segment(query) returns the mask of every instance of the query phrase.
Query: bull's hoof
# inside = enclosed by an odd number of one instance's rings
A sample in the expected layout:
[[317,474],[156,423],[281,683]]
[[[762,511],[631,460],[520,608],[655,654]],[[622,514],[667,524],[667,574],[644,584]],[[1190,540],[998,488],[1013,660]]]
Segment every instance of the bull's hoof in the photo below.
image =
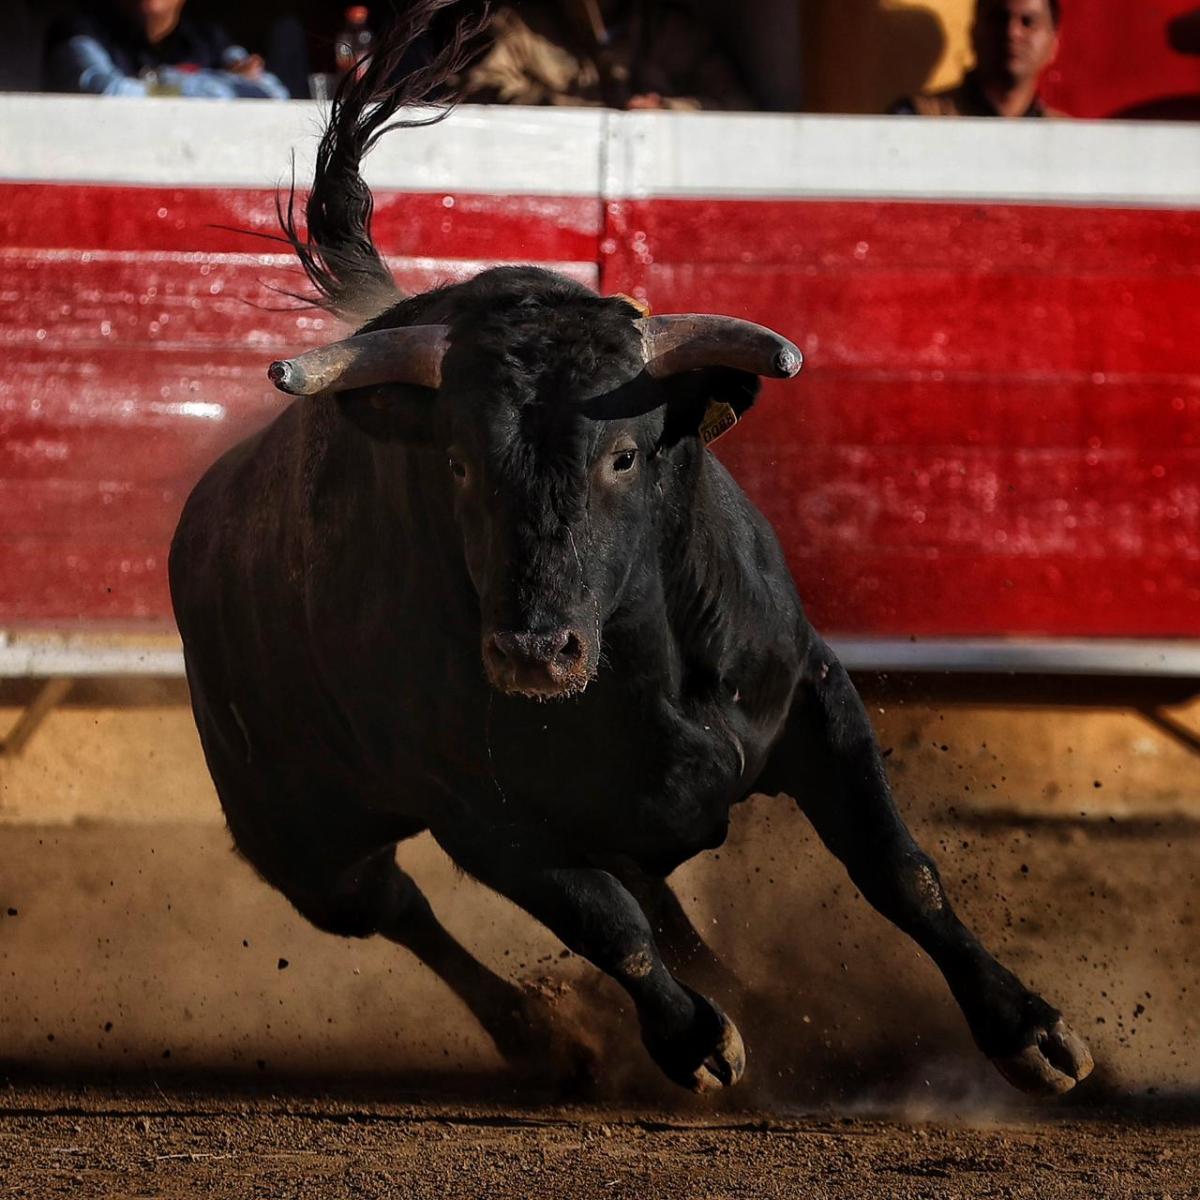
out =
[[1008,1082],[1020,1090],[1037,1095],[1060,1095],[1069,1091],[1090,1074],[1094,1066],[1094,1061],[1084,1041],[1060,1019],[1049,1026],[1034,1029],[1032,1041],[1016,1054],[991,1059],[995,1066]]
[[646,1037],[647,1048],[665,1074],[674,1082],[698,1094],[703,1094],[734,1085],[740,1081],[745,1071],[745,1049],[738,1029],[716,1004],[692,991],[695,1013],[691,1025],[680,1035],[660,1041]]
[[695,1070],[688,1086],[697,1093],[701,1094],[732,1086],[739,1082],[745,1072],[745,1050],[741,1036],[736,1026],[721,1012],[717,1010],[722,1024],[718,1043],[713,1050]]

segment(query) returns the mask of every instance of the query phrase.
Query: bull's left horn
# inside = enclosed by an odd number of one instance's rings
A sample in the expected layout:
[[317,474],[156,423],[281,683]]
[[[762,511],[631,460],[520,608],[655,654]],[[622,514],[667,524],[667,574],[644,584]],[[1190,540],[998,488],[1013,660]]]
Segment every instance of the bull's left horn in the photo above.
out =
[[331,391],[342,391],[384,383],[407,383],[435,389],[440,385],[442,359],[447,348],[447,327],[442,324],[394,328],[361,334],[307,352],[292,359],[276,361],[269,366],[268,375],[277,388],[292,395],[309,396]]
[[703,314],[676,314],[639,319],[634,322],[641,332],[645,371],[653,377],[658,378],[704,367],[724,366],[766,377],[791,378],[798,373],[804,361],[801,352],[792,342],[764,326],[732,317]]

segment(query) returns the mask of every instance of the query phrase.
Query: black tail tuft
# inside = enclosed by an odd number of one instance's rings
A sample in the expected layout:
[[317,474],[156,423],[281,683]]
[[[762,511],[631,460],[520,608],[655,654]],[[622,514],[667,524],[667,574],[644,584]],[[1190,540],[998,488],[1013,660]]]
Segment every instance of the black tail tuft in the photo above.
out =
[[[306,203],[306,230],[302,236],[296,223],[294,180],[285,204],[277,198],[277,212],[282,231],[319,294],[315,304],[341,316],[359,320],[370,319],[403,297],[370,236],[373,198],[360,173],[361,161],[382,135],[392,130],[433,124],[447,116],[452,105],[443,98],[448,81],[468,64],[487,14],[461,18],[446,43],[428,64],[407,72],[410,52],[441,11],[453,6],[459,0],[409,0],[384,42],[378,46],[360,77],[345,76],[335,94],[317,154],[314,181]],[[438,105],[432,116],[393,120],[400,108],[421,103]]]

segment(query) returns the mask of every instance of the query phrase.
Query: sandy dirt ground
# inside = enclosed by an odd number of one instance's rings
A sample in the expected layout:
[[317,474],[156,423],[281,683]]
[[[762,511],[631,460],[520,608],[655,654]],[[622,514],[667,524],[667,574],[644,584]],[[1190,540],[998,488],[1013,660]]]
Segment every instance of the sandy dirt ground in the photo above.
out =
[[[9,827],[0,838],[0,976],[7,986],[0,1012],[0,1072],[41,1071],[63,1078],[74,1071],[250,1072],[274,1079],[316,1073],[384,1074],[402,1086],[411,1078],[467,1075],[501,1065],[491,1043],[445,986],[404,951],[379,939],[345,941],[315,931],[231,852],[227,832],[216,824],[76,825],[68,827]],[[1008,1089],[976,1051],[942,980],[928,958],[866,905],[788,799],[760,797],[738,810],[728,843],[678,872],[672,881],[700,929],[748,988],[729,1010],[747,1038],[749,1077],[736,1091],[765,1106],[885,1101],[916,1096],[993,1103]],[[970,821],[927,812],[914,815],[913,827],[936,856],[960,913],[998,957],[1053,1001],[1092,1045],[1098,1067],[1091,1089],[1136,1097],[1200,1091],[1200,828],[1191,823],[1040,825]],[[603,1099],[664,1098],[657,1074],[643,1053],[626,996],[517,909],[456,872],[428,839],[417,839],[399,852],[450,929],[478,956],[507,977],[561,991],[567,1016],[593,1029],[605,1047],[599,1080]]]
[[0,1093],[0,1195],[19,1197],[386,1197],[638,1198],[864,1197],[1200,1198],[1200,1054],[1197,1037],[1200,840],[1193,826],[1051,828],[922,819],[915,824],[938,853],[963,911],[1008,962],[1054,997],[1094,1046],[1097,1074],[1067,1103],[1026,1104],[979,1057],[931,964],[863,905],[784,800],[763,799],[740,815],[730,845],[679,877],[680,892],[724,955],[755,987],[736,1015],[749,1042],[749,1076],[738,1089],[704,1102],[663,1085],[643,1053],[624,999],[510,908],[450,871],[420,842],[402,852],[453,927],[486,959],[516,978],[558,980],[607,1048],[593,1095],[573,1102],[507,1074],[484,1037],[434,978],[387,944],[333,940],[309,929],[229,852],[225,831],[213,826],[10,828],[1,856],[0,963],[6,977]]
[[[567,1015],[591,1028],[603,1052],[588,1096],[550,1091],[506,1072],[490,1042],[438,980],[387,943],[338,940],[314,931],[232,853],[180,711],[169,704],[140,710],[138,736],[112,737],[126,710],[67,710],[60,742],[44,741],[0,774],[0,1196],[229,1197],[816,1197],[1198,1197],[1200,1190],[1200,824],[1196,820],[1195,759],[1181,759],[1139,726],[1074,724],[1019,713],[966,719],[928,709],[899,720],[878,711],[899,799],[921,841],[934,853],[957,909],[1002,959],[1059,1005],[1095,1051],[1097,1073],[1068,1102],[1033,1106],[1014,1094],[976,1050],[930,961],[867,907],[787,797],[759,797],[737,810],[728,844],[679,871],[672,881],[700,929],[748,988],[731,1012],[747,1037],[748,1078],[730,1093],[702,1102],[663,1084],[641,1048],[625,996],[508,904],[458,874],[425,838],[399,851],[450,929],[496,971],[560,994]],[[93,797],[101,781],[112,798],[127,788],[138,819]],[[106,775],[84,733],[105,725]],[[34,775],[52,770],[41,782],[63,809],[39,807]]]
[[11,1088],[0,1092],[0,1172],[6,1197],[135,1197],[174,1200],[181,1197],[366,1198],[573,1200],[595,1197],[674,1200],[729,1200],[734,1197],[844,1198],[1004,1197],[1186,1200],[1200,1194],[1200,1111],[1103,1111],[983,1123],[948,1120],[902,1121],[877,1117],[740,1113],[718,1115],[587,1107],[374,1099],[308,1091],[148,1089]]

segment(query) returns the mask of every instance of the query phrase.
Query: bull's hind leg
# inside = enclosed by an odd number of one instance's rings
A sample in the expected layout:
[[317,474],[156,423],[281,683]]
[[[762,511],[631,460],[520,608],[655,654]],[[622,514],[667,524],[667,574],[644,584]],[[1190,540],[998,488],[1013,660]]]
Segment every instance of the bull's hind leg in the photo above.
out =
[[519,1071],[565,1083],[581,1083],[590,1075],[595,1055],[591,1047],[566,1026],[546,1001],[500,976],[478,961],[442,924],[416,882],[394,862],[395,846],[387,846],[342,870],[326,874],[324,885],[315,891],[311,884],[292,900],[315,926],[342,936],[366,937],[375,933],[408,950],[446,984],[474,1016],[506,1061]]
[[744,1072],[744,1049],[736,1028],[715,1004],[677,980],[663,962],[649,921],[628,889],[609,871],[574,864],[562,848],[547,838],[509,827],[492,827],[480,822],[469,828],[433,828],[434,836],[460,866],[534,916],[573,951],[588,959],[623,987],[636,1007],[646,1048],[668,1078],[697,1092],[735,1084]]
[[815,638],[793,703],[786,730],[757,789],[786,792],[797,799],[826,846],[844,863],[854,884],[878,911],[909,935],[934,959],[960,1006],[977,1043],[1010,1082],[1026,1090],[1051,1094],[1066,1092],[1091,1072],[1092,1060],[1084,1043],[1065,1025],[1059,1013],[999,964],[954,914],[933,862],[917,845],[894,806],[881,757],[866,712],[844,669],[825,645]]
[[588,1075],[594,1056],[589,1046],[572,1036],[545,1002],[480,964],[443,926],[416,883],[395,862],[395,844],[422,831],[425,825],[393,814],[363,811],[347,800],[333,781],[303,777],[246,752],[246,737],[239,728],[217,723],[198,705],[197,720],[205,753],[234,841],[241,855],[315,927],[338,936],[364,938],[378,934],[409,950],[447,984],[473,1014],[509,1063],[525,1071],[536,1063],[536,1074],[578,1083]]
[[306,855],[289,836],[289,860],[284,864],[259,856],[246,855],[266,879],[275,885],[313,926],[339,937],[362,938],[378,935],[406,949],[443,981],[466,1006],[511,1066],[534,1077],[575,1085],[589,1078],[595,1057],[592,1047],[569,1030],[546,1001],[500,976],[478,961],[441,923],[418,884],[395,863],[395,843],[358,854],[330,829],[325,836],[306,843],[314,853]]

